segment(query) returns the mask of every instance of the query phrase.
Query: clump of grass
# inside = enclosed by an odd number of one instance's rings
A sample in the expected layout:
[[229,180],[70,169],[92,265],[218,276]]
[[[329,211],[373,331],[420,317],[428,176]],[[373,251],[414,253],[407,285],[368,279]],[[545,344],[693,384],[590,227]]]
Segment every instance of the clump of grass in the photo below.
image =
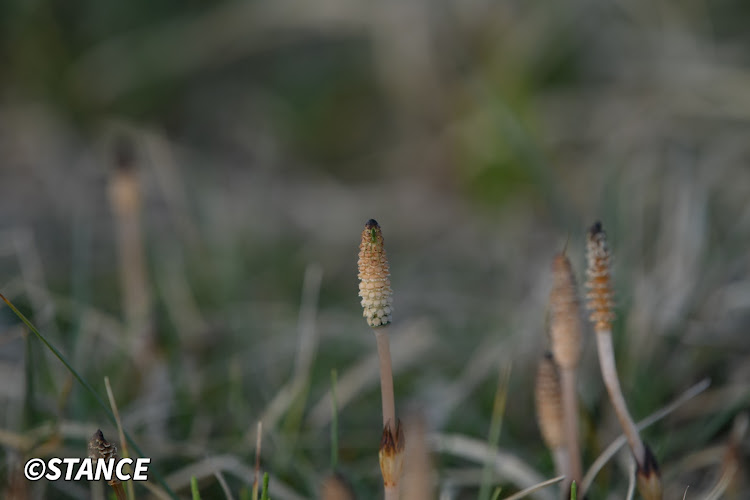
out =
[[[0,298],[11,310],[29,329],[54,355],[65,367],[69,372],[94,399],[106,415],[111,422],[121,428],[118,424],[116,417],[101,397],[88,381],[81,376],[72,366],[67,359],[33,324],[14,304],[0,292]],[[150,472],[163,489],[165,494],[171,498],[176,500],[178,498],[155,468],[151,468]],[[123,435],[130,444],[136,453],[140,456],[145,456],[141,449],[127,432],[123,430]]]
[[616,368],[611,331],[612,322],[615,317],[613,310],[613,292],[610,267],[611,254],[607,244],[606,235],[600,222],[596,222],[589,230],[587,244],[588,308],[591,312],[590,318],[595,330],[601,372],[609,397],[637,464],[637,477],[638,489],[645,500],[658,500],[662,498],[662,488],[658,464],[653,454],[640,437],[638,430],[628,410],[620,385]]

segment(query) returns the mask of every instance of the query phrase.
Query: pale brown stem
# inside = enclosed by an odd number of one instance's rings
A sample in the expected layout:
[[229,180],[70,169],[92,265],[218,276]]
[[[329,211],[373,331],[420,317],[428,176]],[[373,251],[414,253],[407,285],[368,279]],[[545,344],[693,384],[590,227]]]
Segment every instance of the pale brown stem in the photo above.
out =
[[578,402],[576,386],[576,377],[574,369],[562,368],[560,371],[561,381],[564,421],[568,459],[569,474],[563,484],[569,485],[574,479],[579,485],[583,474],[582,467],[579,434]]
[[147,282],[145,259],[143,250],[142,231],[140,221],[140,190],[135,172],[129,171],[116,171],[111,181],[110,188],[110,195],[116,220],[117,241],[118,245],[123,307],[128,325],[132,328],[142,327],[149,313],[150,304],[149,289]]
[[384,496],[385,500],[398,500],[399,498],[399,490],[398,486],[385,486],[385,494]]
[[388,334],[391,326],[387,325],[373,328],[376,339],[380,365],[381,393],[382,405],[383,427],[390,423],[392,429],[396,429],[395,406],[395,402],[393,384],[393,377]]
[[622,393],[616,369],[611,331],[597,329],[596,334],[598,352],[601,370],[605,385],[619,421],[639,468],[644,468],[646,454],[645,447],[639,435],[637,428],[628,411],[626,403]]
[[555,467],[555,471],[557,475],[561,475],[563,476],[570,477],[569,456],[568,452],[566,447],[562,446],[552,449],[552,456]]

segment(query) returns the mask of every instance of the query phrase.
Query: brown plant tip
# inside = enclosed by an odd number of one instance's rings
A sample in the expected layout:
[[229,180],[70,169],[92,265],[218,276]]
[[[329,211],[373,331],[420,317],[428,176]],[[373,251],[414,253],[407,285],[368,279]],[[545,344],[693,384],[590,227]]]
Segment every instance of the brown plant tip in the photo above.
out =
[[404,435],[400,420],[398,420],[396,425],[395,434],[391,429],[390,421],[385,425],[381,439],[379,454],[379,460],[384,483],[386,487],[396,486],[400,477],[403,464],[405,441]]
[[555,360],[560,367],[567,369],[573,369],[578,365],[581,353],[582,329],[579,300],[576,291],[576,285],[571,264],[568,258],[562,254],[558,254],[553,261],[553,285],[550,295],[551,321],[550,326],[550,332],[552,349]]
[[[117,448],[115,444],[110,442],[105,439],[101,430],[97,430],[93,435],[88,444],[88,455],[94,462],[101,458],[107,461],[110,459],[118,460]],[[110,485],[119,484],[119,480],[115,478],[108,482]]]
[[535,387],[535,399],[538,424],[543,438],[548,447],[552,450],[565,446],[565,438],[563,408],[559,373],[551,354],[547,353],[540,361],[537,371]]
[[365,225],[361,238],[358,264],[359,292],[363,309],[363,315],[371,327],[383,326],[389,324],[392,318],[392,290],[390,284],[390,276],[389,265],[385,249],[381,228],[374,219],[370,219]]
[[614,305],[610,267],[611,256],[606,239],[606,234],[603,229],[601,223],[597,221],[589,230],[587,245],[587,281],[586,285],[589,290],[586,296],[587,306],[591,313],[590,318],[597,331],[610,330],[614,315],[612,309]]
[[116,169],[122,172],[131,172],[134,170],[136,158],[135,150],[135,146],[131,138],[123,135],[118,137],[115,141],[113,147],[113,161],[115,169]]
[[643,465],[638,467],[637,474],[637,485],[640,493],[644,500],[661,500],[663,495],[662,485],[660,477],[660,473],[658,463],[656,459],[648,446],[644,442],[645,455],[643,458]]
[[113,458],[118,459],[116,444],[110,442],[105,439],[101,430],[97,430],[93,435],[88,444],[89,457],[95,460],[100,458],[107,459]]

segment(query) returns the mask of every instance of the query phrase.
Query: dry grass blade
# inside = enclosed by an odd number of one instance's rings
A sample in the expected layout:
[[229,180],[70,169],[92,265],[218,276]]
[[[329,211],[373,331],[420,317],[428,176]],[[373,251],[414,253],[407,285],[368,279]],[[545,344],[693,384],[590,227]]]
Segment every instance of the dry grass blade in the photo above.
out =
[[260,479],[260,461],[261,455],[262,433],[262,421],[257,422],[256,441],[256,446],[255,463],[252,487],[252,499],[257,500],[258,496]]
[[214,472],[215,477],[219,483],[224,494],[226,499],[230,500],[234,500],[233,495],[232,497],[231,491],[228,484],[225,479],[222,473],[218,471]]
[[317,308],[323,272],[320,265],[310,265],[306,270],[303,282],[303,291],[298,323],[299,341],[294,374],[290,382],[283,386],[265,409],[260,419],[266,425],[267,429],[274,429],[278,420],[289,408],[300,395],[304,393],[309,381],[310,372],[318,348],[318,338],[316,326]]
[[705,500],[717,500],[723,497],[726,492],[731,488],[734,492],[741,491],[741,485],[733,484],[741,468],[740,464],[742,453],[741,446],[748,429],[748,413],[742,413],[735,418],[732,429],[721,466],[721,473],[716,485],[705,495]]
[[628,475],[629,479],[628,488],[625,499],[628,500],[633,500],[636,488],[636,483],[637,471],[635,463],[631,455],[628,460],[629,466],[629,470]]
[[[710,385],[710,379],[704,379],[688,389],[675,400],[669,404],[653,413],[636,424],[636,426],[639,431],[646,428],[665,417],[690,400],[707,389]],[[623,446],[627,443],[626,437],[621,434],[596,458],[585,475],[581,484],[581,496],[585,495],[597,474],[603,467],[619,450]]]
[[[117,405],[114,396],[109,379],[106,375],[104,379],[108,398],[116,423],[118,432],[118,436],[122,450],[122,458],[128,458],[130,456],[122,425],[122,423]],[[127,485],[128,498],[131,500],[135,500],[133,481],[127,481],[126,487]],[[130,467],[128,464],[126,471],[129,471]]]
[[542,489],[554,484],[558,483],[564,480],[566,476],[558,476],[558,477],[547,480],[532,486],[516,493],[506,498],[505,500],[518,500],[522,498],[526,497],[535,492]]
[[[510,482],[521,488],[528,488],[546,480],[538,472],[515,455],[490,447],[486,442],[460,435],[452,434],[431,434],[428,438],[428,442],[432,450],[438,453],[445,453],[470,460],[481,464],[490,462],[495,472],[499,478]],[[554,500],[555,495],[545,491],[537,491],[532,495],[536,498],[546,500]]]

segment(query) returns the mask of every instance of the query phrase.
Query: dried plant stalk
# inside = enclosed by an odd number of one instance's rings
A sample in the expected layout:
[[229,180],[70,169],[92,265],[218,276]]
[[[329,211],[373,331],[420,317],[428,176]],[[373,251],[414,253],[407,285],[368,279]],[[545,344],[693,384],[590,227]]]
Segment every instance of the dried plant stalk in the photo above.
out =
[[141,223],[141,189],[136,168],[134,146],[129,139],[121,138],[116,145],[113,171],[109,184],[109,197],[112,210],[115,215],[122,295],[122,303],[129,329],[140,333],[148,322],[150,313],[150,290],[148,282]]
[[580,307],[576,290],[576,285],[569,259],[564,254],[558,254],[553,260],[553,286],[550,296],[551,316],[550,330],[552,350],[555,361],[561,368],[575,370],[578,366],[580,360],[582,341],[582,327]]
[[[100,459],[107,461],[111,459],[118,461],[117,448],[115,444],[109,442],[105,439],[101,430],[97,430],[93,435],[88,444],[89,458],[93,461]],[[107,483],[113,488],[118,500],[126,500],[125,492],[121,482],[115,476]]]
[[[392,291],[390,285],[390,272],[381,229],[376,220],[370,218],[362,232],[358,264],[359,290],[363,314],[375,335],[380,364],[383,434],[380,450],[380,463],[383,476],[386,500],[398,499],[398,484],[403,458],[404,437],[399,423],[396,419],[392,369],[388,332],[392,317]],[[396,425],[395,435],[391,432],[392,425]]]
[[383,430],[379,452],[379,458],[380,466],[384,482],[385,494],[385,500],[398,499],[399,493],[399,481],[403,465],[405,442],[400,420],[397,421],[395,430],[392,429],[390,423],[386,424]]
[[617,373],[612,340],[611,325],[614,318],[613,305],[613,292],[610,267],[611,256],[606,239],[606,235],[600,223],[596,222],[589,230],[587,244],[588,308],[591,312],[590,319],[594,325],[601,371],[605,385],[616,414],[638,466],[637,481],[639,491],[646,500],[657,500],[662,498],[662,489],[658,464],[650,449],[644,444],[630,415],[621,389]]
[[582,326],[580,309],[572,267],[568,258],[563,254],[558,254],[553,261],[553,286],[550,296],[551,319],[550,326],[551,345],[554,359],[560,369],[564,421],[568,459],[569,476],[563,484],[563,489],[569,489],[571,480],[580,483],[582,476],[582,468],[579,435],[578,399],[576,385],[576,371],[580,360],[582,339]]
[[547,353],[540,361],[538,366],[535,385],[535,397],[537,420],[542,436],[553,457],[556,471],[559,475],[569,476],[568,459],[566,445],[563,408],[560,379],[557,366],[554,361],[551,353]]

